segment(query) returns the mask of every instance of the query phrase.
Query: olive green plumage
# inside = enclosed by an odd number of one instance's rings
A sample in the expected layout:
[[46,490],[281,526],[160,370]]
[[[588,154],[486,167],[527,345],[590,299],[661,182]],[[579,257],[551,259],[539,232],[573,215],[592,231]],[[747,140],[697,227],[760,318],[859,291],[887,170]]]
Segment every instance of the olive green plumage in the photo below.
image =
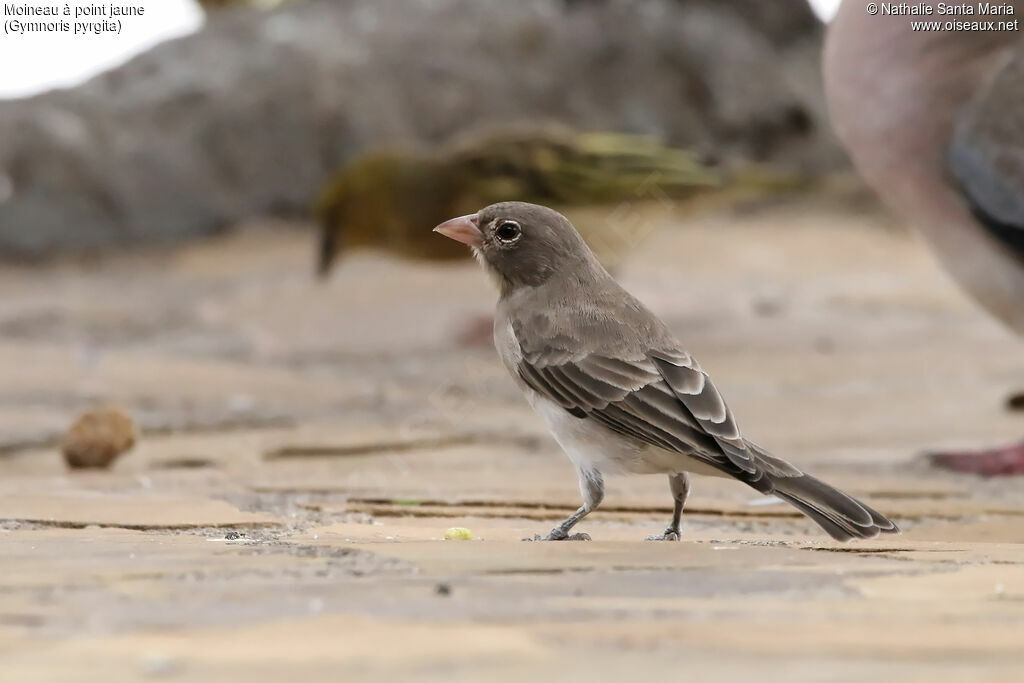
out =
[[[699,163],[690,152],[662,145],[650,137],[611,133],[582,133],[554,127],[500,129],[478,133],[434,150],[376,149],[354,160],[326,186],[315,211],[321,230],[318,272],[326,274],[340,252],[357,247],[377,247],[405,257],[435,260],[466,257],[465,247],[449,240],[439,239],[430,230],[442,221],[509,199],[564,208],[647,200],[685,198],[720,183],[719,173]],[[611,240],[611,232],[629,230],[628,221],[596,220],[580,224],[580,231],[603,260],[616,260],[625,245],[634,243],[627,234]]]

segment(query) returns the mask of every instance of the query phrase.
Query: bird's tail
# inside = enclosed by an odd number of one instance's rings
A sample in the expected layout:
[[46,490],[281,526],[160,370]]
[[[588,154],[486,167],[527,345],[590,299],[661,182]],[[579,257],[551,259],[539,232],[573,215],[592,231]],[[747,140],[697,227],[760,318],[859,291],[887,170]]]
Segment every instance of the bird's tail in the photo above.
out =
[[324,189],[316,200],[313,207],[313,214],[319,229],[316,258],[316,274],[319,279],[325,280],[330,273],[332,267],[342,247],[342,226],[343,211],[342,207],[345,200],[347,186],[344,177],[330,184]]
[[335,226],[331,217],[321,217],[320,222],[320,230],[319,239],[317,247],[316,274],[321,280],[326,279],[329,274],[336,256],[337,248],[337,236],[336,232],[337,226]]
[[872,538],[881,533],[898,533],[899,529],[892,521],[862,502],[810,475],[804,474],[799,476],[780,478],[773,481],[773,494],[791,504],[812,519],[836,540],[845,541],[855,538]]
[[833,538],[840,541],[846,541],[855,538],[865,539],[872,538],[882,533],[899,533],[896,524],[866,504],[810,475],[802,473],[791,465],[765,452],[755,446],[767,476],[769,486],[761,489],[789,503],[808,516],[820,526]]

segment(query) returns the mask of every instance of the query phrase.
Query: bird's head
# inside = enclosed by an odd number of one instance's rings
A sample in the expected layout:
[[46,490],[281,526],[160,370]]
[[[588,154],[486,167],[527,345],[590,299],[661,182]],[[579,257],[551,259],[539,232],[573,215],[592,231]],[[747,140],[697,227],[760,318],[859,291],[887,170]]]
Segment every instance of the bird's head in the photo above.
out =
[[320,236],[317,268],[320,276],[326,276],[333,265],[344,253],[363,248],[381,249],[393,255],[428,259],[460,257],[457,249],[445,249],[444,245],[430,239],[424,228],[451,213],[450,200],[450,175],[444,167],[431,159],[415,152],[399,148],[386,148],[373,151],[353,161],[326,186],[315,207],[315,215],[320,227]]
[[385,209],[393,205],[391,194],[399,166],[399,158],[390,149],[366,155],[354,161],[332,179],[322,192],[314,208],[314,213],[320,229],[317,270],[321,278],[326,276],[343,251],[374,244],[375,240],[383,238],[374,228],[381,225],[386,217]]
[[452,219],[437,226],[434,231],[468,245],[487,270],[497,278],[503,291],[524,287],[537,287],[554,276],[590,272],[601,267],[587,245],[570,222],[563,215],[547,207],[520,202],[503,202],[488,206],[477,213]]

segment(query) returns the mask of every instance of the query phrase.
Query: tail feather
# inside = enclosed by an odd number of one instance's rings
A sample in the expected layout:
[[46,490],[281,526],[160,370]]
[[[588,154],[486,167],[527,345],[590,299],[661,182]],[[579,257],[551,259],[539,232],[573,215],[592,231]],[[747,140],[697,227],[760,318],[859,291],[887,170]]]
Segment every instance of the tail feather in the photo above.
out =
[[339,250],[338,232],[341,228],[337,223],[337,219],[334,212],[330,210],[323,210],[318,217],[319,221],[319,240],[317,246],[316,276],[323,281],[329,275]]
[[317,277],[321,279],[326,279],[330,272],[335,256],[336,239],[332,227],[324,225],[321,230],[318,246],[316,270]]
[[868,539],[883,533],[898,533],[899,529],[893,522],[867,505],[810,475],[804,474],[794,477],[777,477],[772,480],[774,495],[788,502],[812,519],[836,540],[845,541],[855,538]]

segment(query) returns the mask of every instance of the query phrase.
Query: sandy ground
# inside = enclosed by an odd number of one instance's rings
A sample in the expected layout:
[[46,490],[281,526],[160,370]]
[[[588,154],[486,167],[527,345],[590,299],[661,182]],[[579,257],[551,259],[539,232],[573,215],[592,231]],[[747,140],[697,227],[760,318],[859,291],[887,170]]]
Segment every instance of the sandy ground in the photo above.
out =
[[[580,525],[596,539],[589,543],[522,543],[519,538],[547,530],[579,503],[572,469],[512,387],[490,348],[468,347],[457,339],[473,319],[490,311],[495,294],[472,262],[439,268],[356,254],[323,286],[312,281],[309,235],[278,226],[183,249],[0,271],[0,671],[10,681],[247,680],[612,680],[905,681],[1019,680],[1024,661],[1024,482],[957,476],[929,470],[918,455],[931,447],[997,444],[1024,434],[1024,416],[1004,410],[1005,395],[1024,386],[1024,346],[971,306],[948,282],[916,240],[871,214],[807,202],[650,219],[666,224],[631,257],[620,279],[667,320],[716,380],[749,436],[897,518],[906,533],[880,541],[839,546],[782,504],[760,504],[756,492],[729,481],[697,479],[680,544],[641,542],[666,524],[671,501],[663,477],[610,478],[605,506]],[[68,473],[53,444],[77,412],[99,401],[127,406],[143,428],[141,443],[109,472]],[[453,525],[473,529],[473,541],[440,540]]]

